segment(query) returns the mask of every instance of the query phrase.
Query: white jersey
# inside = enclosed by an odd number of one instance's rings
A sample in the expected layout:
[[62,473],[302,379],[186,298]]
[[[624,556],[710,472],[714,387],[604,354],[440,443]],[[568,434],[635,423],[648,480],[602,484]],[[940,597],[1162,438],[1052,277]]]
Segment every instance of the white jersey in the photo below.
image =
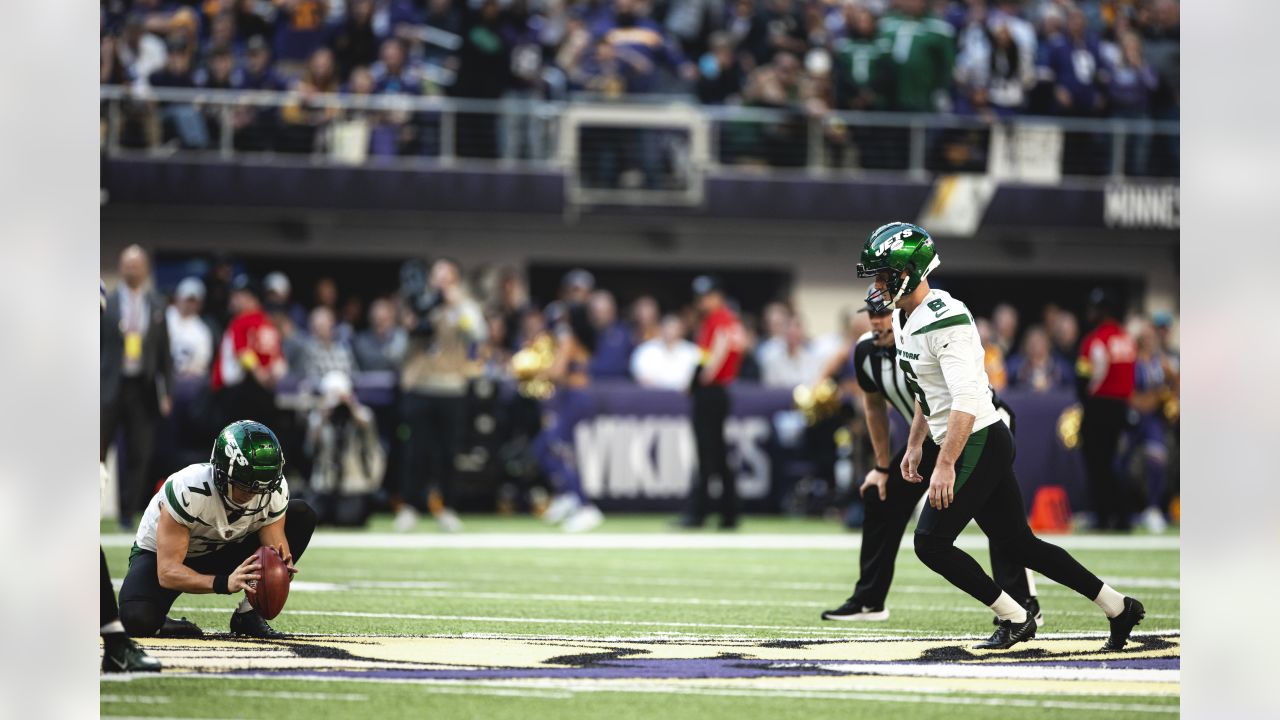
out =
[[196,557],[216,551],[222,547],[239,541],[262,528],[279,520],[287,510],[289,499],[288,482],[282,479],[280,488],[271,496],[266,508],[256,513],[239,515],[232,520],[213,481],[213,466],[207,462],[188,466],[171,475],[149,503],[138,529],[134,544],[140,549],[156,552],[156,535],[161,511],[166,512],[177,522],[190,530],[190,541],[186,557]]
[[956,410],[975,415],[974,432],[1001,420],[992,401],[992,393],[984,365],[984,352],[973,317],[966,306],[943,291],[932,289],[903,324],[903,310],[896,310],[894,314],[895,344],[899,366],[906,375],[909,388],[926,418],[932,438],[939,446],[944,442],[950,411]]

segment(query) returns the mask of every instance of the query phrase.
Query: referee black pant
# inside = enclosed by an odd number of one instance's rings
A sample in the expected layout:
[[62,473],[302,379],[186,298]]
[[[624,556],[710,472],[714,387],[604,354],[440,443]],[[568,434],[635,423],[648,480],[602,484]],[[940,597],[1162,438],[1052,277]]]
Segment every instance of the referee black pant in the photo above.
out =
[[709,482],[712,477],[719,477],[721,485],[720,504],[721,525],[733,525],[737,522],[738,506],[736,479],[729,466],[724,426],[729,414],[730,402],[727,386],[715,384],[696,384],[692,390],[692,423],[695,439],[698,463],[698,471],[690,491],[687,514],[688,518],[697,522],[703,521],[708,511],[709,499]]
[[[158,579],[157,554],[151,551],[135,549],[130,558],[129,568],[119,595],[119,616],[128,634],[136,637],[154,635],[164,624],[167,613],[181,593],[161,586]],[[228,575],[262,546],[257,532],[207,555],[186,559],[184,564],[201,574],[214,575]],[[316,526],[316,514],[307,503],[299,499],[291,499],[285,515],[285,536],[295,563],[300,559],[308,545]]]
[[1084,400],[1080,431],[1081,449],[1084,458],[1090,495],[1099,529],[1129,529],[1128,513],[1122,501],[1122,485],[1115,466],[1121,437],[1128,424],[1129,404],[1120,398],[1090,397]]
[[[937,459],[939,448],[930,438],[923,443],[922,458],[918,470],[927,479],[919,483],[908,483],[901,474],[901,462],[905,454],[905,445],[893,458],[889,467],[889,478],[886,484],[886,498],[882,501],[874,488],[869,489],[863,497],[865,512],[859,561],[860,576],[853,593],[853,601],[865,607],[883,608],[893,579],[897,555],[905,529],[916,505],[927,489],[929,478]],[[991,564],[996,583],[1018,601],[1023,602],[1033,595],[1025,567],[1012,560],[994,541],[990,546]]]
[[954,545],[954,540],[971,520],[975,520],[994,547],[998,547],[1008,560],[1042,574],[1093,601],[1102,588],[1102,581],[1061,548],[1037,538],[1028,527],[1021,494],[1013,470],[1014,447],[1012,436],[1003,423],[998,422],[972,434],[956,464],[956,481],[953,503],[946,509],[938,510],[926,505],[919,520],[915,535],[915,553],[924,564],[985,605],[990,606],[1000,597],[1001,588],[972,557]]

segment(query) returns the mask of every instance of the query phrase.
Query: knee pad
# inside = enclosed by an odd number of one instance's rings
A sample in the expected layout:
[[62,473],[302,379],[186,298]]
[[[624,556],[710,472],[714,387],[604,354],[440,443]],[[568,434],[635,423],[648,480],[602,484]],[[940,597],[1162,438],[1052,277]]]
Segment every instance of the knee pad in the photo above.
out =
[[155,604],[143,601],[129,601],[121,604],[119,609],[120,619],[126,631],[130,636],[139,637],[153,636],[163,626],[165,619],[165,613]]

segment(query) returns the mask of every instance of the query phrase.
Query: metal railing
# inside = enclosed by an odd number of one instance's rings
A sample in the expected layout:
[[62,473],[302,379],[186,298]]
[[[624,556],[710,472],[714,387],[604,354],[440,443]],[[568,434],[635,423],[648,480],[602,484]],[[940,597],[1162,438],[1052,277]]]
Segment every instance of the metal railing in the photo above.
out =
[[696,184],[701,174],[737,167],[774,171],[786,169],[821,175],[890,171],[916,178],[951,172],[987,173],[1007,178],[1051,181],[1064,177],[1177,177],[1179,125],[1176,121],[1026,117],[998,120],[953,115],[839,111],[809,114],[799,110],[733,106],[700,106],[685,98],[651,97],[621,102],[545,101],[516,98],[491,100],[393,95],[350,95],[252,91],[157,88],[140,91],[122,86],[102,86],[102,148],[109,155],[193,155],[225,159],[279,160],[291,157],[322,164],[447,167],[463,163],[494,163],[505,168],[560,169],[583,176],[583,187],[640,187],[678,193]]

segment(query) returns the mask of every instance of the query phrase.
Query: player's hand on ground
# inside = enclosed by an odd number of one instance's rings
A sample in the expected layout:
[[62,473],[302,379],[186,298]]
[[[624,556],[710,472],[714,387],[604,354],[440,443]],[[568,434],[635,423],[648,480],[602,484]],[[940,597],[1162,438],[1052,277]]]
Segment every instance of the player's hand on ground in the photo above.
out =
[[281,558],[290,576],[290,580],[299,570],[293,565],[293,558],[291,554],[283,543],[273,546],[275,551]]
[[916,483],[920,482],[924,480],[923,476],[919,474],[917,470],[922,456],[922,448],[918,447],[908,447],[905,452],[901,465],[901,469],[904,479],[909,482]]
[[929,505],[935,509],[947,509],[954,501],[954,487],[956,475],[954,466],[939,462],[935,467],[931,477],[928,491]]
[[888,473],[873,468],[867,473],[859,490],[860,496],[865,497],[868,489],[873,487],[877,490],[879,498],[883,502],[886,498],[886,489],[888,477]]
[[243,590],[253,595],[254,589],[248,583],[259,579],[261,567],[255,553],[242,562],[228,577],[228,591],[233,593]]

